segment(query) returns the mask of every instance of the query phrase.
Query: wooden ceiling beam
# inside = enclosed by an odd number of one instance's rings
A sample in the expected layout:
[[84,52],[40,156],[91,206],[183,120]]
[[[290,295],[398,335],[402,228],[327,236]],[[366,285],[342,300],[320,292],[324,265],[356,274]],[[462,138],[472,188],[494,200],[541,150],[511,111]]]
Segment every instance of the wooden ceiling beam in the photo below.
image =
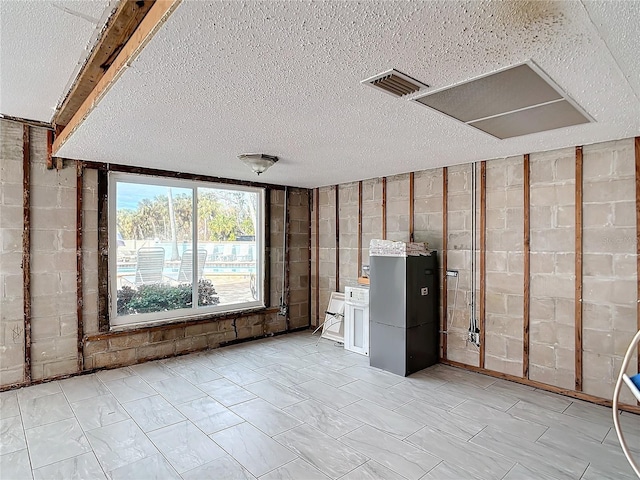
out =
[[108,69],[154,3],[150,0],[143,1],[131,0],[122,0],[107,22],[96,45],[75,80],[62,104],[54,117],[54,124],[60,126],[66,126],[71,119]]
[[71,135],[82,123],[121,75],[147,44],[182,0],[123,0],[112,17],[90,59],[82,70],[54,120],[56,126],[64,126],[57,136],[53,144],[53,152],[54,156]]

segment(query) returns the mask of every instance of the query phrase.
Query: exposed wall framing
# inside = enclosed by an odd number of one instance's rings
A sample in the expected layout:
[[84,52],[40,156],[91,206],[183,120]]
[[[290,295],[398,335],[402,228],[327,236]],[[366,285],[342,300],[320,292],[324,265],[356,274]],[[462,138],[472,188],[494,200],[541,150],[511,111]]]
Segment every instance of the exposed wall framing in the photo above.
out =
[[339,292],[340,288],[340,242],[339,237],[340,233],[339,222],[340,215],[339,214],[339,185],[335,185],[334,189],[335,195],[335,284],[336,292]]
[[[479,327],[480,331],[479,336],[480,345],[479,350],[479,364],[480,368],[484,368],[485,364],[485,356],[486,348],[485,344],[486,320],[486,160],[480,163],[480,209],[479,214],[480,218],[479,227],[479,258],[479,274],[480,278],[479,295]],[[472,192],[473,196],[477,193]]]
[[77,370],[81,373],[84,369],[84,360],[83,347],[84,331],[83,306],[84,302],[83,297],[83,203],[83,169],[82,162],[76,160],[76,269],[76,289],[77,303],[76,307],[77,323]]
[[282,292],[283,300],[285,307],[285,326],[287,333],[290,329],[290,237],[291,233],[290,224],[290,190],[285,188],[284,195],[284,218],[285,216],[284,223],[285,228],[283,232],[284,244],[283,260],[284,264],[284,272],[283,287],[284,291]]
[[106,169],[99,169],[97,174],[98,187],[97,185],[98,203],[98,307],[98,324],[100,333],[109,331],[109,296],[108,283],[109,273],[108,250],[108,174]]
[[409,242],[414,242],[414,219],[415,197],[414,189],[415,181],[415,175],[413,171],[409,175]]
[[448,267],[447,262],[448,238],[448,171],[447,167],[443,167],[442,172],[443,183],[442,192],[442,215],[443,223],[442,227],[443,231],[442,248],[442,282],[442,329],[441,341],[442,347],[442,358],[447,360],[448,310],[448,289],[446,272]]
[[319,283],[320,275],[320,243],[319,224],[320,226],[319,217],[319,188],[314,189],[315,229],[315,274],[316,278],[315,289],[315,312],[316,326],[320,325],[320,309],[319,305],[320,299],[320,287]]
[[142,175],[165,177],[203,182],[208,182],[262,188],[274,190],[284,190],[285,186],[251,181],[236,180],[206,175],[172,171],[127,165],[88,161],[83,161],[84,168],[89,168],[113,172],[118,172]]
[[[507,374],[454,361],[442,359],[441,363],[447,365],[474,372],[483,374],[540,389],[546,391],[589,402],[608,407],[612,407],[612,401],[610,400],[580,392],[559,387],[536,381]],[[620,404],[618,409],[636,414],[640,414],[640,407],[631,405]]]
[[115,11],[108,20],[97,43],[86,62],[78,74],[71,88],[55,116],[53,121],[57,125],[66,126],[92,91],[116,58],[151,7],[154,2],[150,0],[123,0],[117,7]]
[[31,250],[31,153],[30,128],[26,123],[23,127],[23,225],[22,248],[23,289],[24,329],[24,353],[25,357],[24,366],[24,381],[27,385],[32,381],[31,362]]
[[107,70],[96,83],[94,87],[75,111],[69,110],[72,115],[65,127],[56,138],[53,145],[53,155],[55,156],[59,150],[73,133],[84,121],[106,94],[155,34],[181,2],[181,0],[156,0],[128,40]]
[[362,266],[363,262],[362,255],[362,232],[363,200],[363,185],[362,181],[358,181],[358,216],[357,249],[357,269],[356,276],[359,277],[362,275]]
[[387,237],[387,204],[386,206],[387,200],[386,177],[382,177],[382,201],[381,205],[382,211],[382,238],[384,241]]
[[264,272],[263,291],[263,296],[265,305],[270,305],[271,301],[270,278],[271,270],[270,266],[271,262],[271,242],[270,238],[271,228],[271,203],[269,200],[271,197],[271,188],[265,188],[264,217],[264,224],[265,232],[264,236],[265,248],[265,257],[263,263]]
[[528,379],[529,375],[530,330],[530,252],[530,155],[525,153],[523,163],[523,187],[524,205],[523,209],[524,227],[523,252],[524,259],[523,274],[524,281],[523,292],[523,378]]
[[582,391],[583,387],[583,349],[582,345],[583,325],[583,277],[582,272],[583,252],[583,150],[581,146],[575,148],[575,315],[575,391]]
[[[636,187],[635,191],[636,211],[636,245],[637,253],[636,257],[637,263],[636,269],[638,281],[637,284],[637,327],[640,331],[640,136],[634,138],[635,168],[635,173]],[[640,372],[640,349],[638,349],[637,371]]]

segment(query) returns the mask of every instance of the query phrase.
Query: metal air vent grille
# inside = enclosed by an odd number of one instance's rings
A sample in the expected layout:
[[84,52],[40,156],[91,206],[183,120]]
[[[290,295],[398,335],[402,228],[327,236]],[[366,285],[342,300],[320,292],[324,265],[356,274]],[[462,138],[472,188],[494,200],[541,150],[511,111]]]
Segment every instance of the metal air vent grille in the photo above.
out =
[[418,92],[421,89],[429,86],[412,78],[394,69],[388,71],[362,81],[361,83],[366,84],[372,87],[382,90],[387,93],[397,97],[401,97]]

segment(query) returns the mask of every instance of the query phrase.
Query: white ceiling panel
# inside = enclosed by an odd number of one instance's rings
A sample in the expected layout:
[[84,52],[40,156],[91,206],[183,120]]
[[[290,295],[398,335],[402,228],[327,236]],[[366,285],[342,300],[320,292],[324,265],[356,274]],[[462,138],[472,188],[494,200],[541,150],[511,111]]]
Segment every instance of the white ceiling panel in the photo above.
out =
[[[522,154],[640,135],[640,103],[628,77],[639,74],[638,62],[623,69],[618,65],[630,56],[629,44],[637,41],[638,9],[627,7],[627,2],[607,3],[607,8],[599,8],[597,22],[581,2],[507,1],[318,2],[184,1],[61,150],[60,156],[274,183],[313,187],[473,161]],[[531,59],[596,121],[592,123],[502,141],[406,99],[389,96],[359,83],[363,80],[393,67],[428,85],[434,90],[465,81]],[[258,178],[236,158],[237,154],[254,152],[280,156],[280,161]],[[606,37],[606,32],[626,30]]]
[[66,93],[80,66],[85,60],[99,32],[116,2],[112,0],[89,0],[79,1],[57,0],[52,1],[38,0],[0,0],[0,114],[47,122],[51,121],[58,103]]

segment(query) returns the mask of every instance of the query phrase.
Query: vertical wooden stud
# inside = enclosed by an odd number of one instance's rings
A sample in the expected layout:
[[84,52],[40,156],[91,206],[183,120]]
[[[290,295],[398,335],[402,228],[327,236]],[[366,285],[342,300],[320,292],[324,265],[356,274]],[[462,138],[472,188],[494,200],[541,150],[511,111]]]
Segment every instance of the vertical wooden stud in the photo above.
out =
[[358,185],[358,218],[357,259],[357,270],[356,277],[360,277],[362,274],[362,266],[363,262],[362,253],[362,225],[363,203],[363,182],[359,180]]
[[[636,227],[637,269],[637,327],[640,331],[640,136],[635,137],[635,175],[636,187],[635,191],[636,197]],[[637,371],[640,372],[640,349],[638,349],[638,356]]]
[[315,275],[316,279],[315,300],[315,308],[316,326],[320,325],[319,293],[320,291],[320,273],[319,269],[320,265],[319,252],[320,254],[319,241],[320,236],[319,231],[319,188],[316,188],[314,192],[315,212]]
[[31,360],[31,206],[30,194],[31,192],[30,177],[31,171],[30,128],[26,123],[23,127],[23,227],[22,250],[23,288],[23,311],[24,333],[24,382],[28,384],[32,381]]
[[52,169],[55,167],[52,155],[52,148],[54,136],[54,132],[51,130],[47,130],[47,151],[46,168],[48,169]]
[[415,183],[414,172],[409,173],[409,241],[414,243],[414,207],[415,203],[414,196],[415,198],[414,187]]
[[575,315],[575,391],[582,391],[583,385],[583,354],[582,350],[583,316],[582,302],[583,284],[582,266],[583,246],[582,236],[583,232],[583,148],[580,146],[575,148]]
[[76,307],[77,319],[77,366],[78,372],[84,371],[84,362],[83,347],[84,335],[83,312],[83,253],[82,249],[83,245],[83,166],[81,161],[76,161],[76,270],[76,295],[77,303]]
[[290,206],[291,196],[289,187],[284,189],[284,202],[287,207],[283,209],[285,229],[283,233],[285,246],[283,254],[284,267],[284,292],[282,292],[283,301],[286,306],[285,321],[286,331],[290,331]]
[[479,364],[480,368],[485,368],[485,357],[486,351],[485,347],[486,313],[486,217],[486,160],[480,163],[480,222],[479,241],[480,245],[479,272],[480,277],[479,296],[479,327],[480,331],[479,336],[480,343],[479,352]]
[[382,218],[382,238],[383,240],[387,238],[387,212],[386,197],[387,197],[386,190],[386,177],[383,177],[382,180],[382,214],[381,212]]
[[442,207],[442,223],[443,236],[442,243],[442,279],[441,283],[443,287],[442,292],[442,341],[442,358],[447,360],[447,345],[448,341],[447,337],[448,333],[448,289],[446,272],[448,267],[447,261],[448,237],[448,168],[443,166],[442,176],[443,180]]
[[108,248],[109,244],[108,239],[108,173],[106,168],[98,170],[98,243],[98,323],[100,332],[105,332],[109,331],[109,281]]
[[265,188],[264,193],[265,198],[264,205],[264,222],[265,226],[264,237],[265,246],[264,251],[264,258],[263,267],[264,271],[263,286],[263,300],[265,307],[269,307],[271,303],[271,253],[271,195],[272,189],[268,188]]
[[523,165],[523,200],[524,210],[523,214],[524,220],[524,237],[523,242],[524,270],[523,275],[524,279],[523,294],[523,378],[528,379],[529,375],[530,328],[530,159],[529,154],[525,154]]
[[340,291],[340,279],[339,266],[340,262],[339,237],[339,185],[335,185],[335,291],[338,292]]

